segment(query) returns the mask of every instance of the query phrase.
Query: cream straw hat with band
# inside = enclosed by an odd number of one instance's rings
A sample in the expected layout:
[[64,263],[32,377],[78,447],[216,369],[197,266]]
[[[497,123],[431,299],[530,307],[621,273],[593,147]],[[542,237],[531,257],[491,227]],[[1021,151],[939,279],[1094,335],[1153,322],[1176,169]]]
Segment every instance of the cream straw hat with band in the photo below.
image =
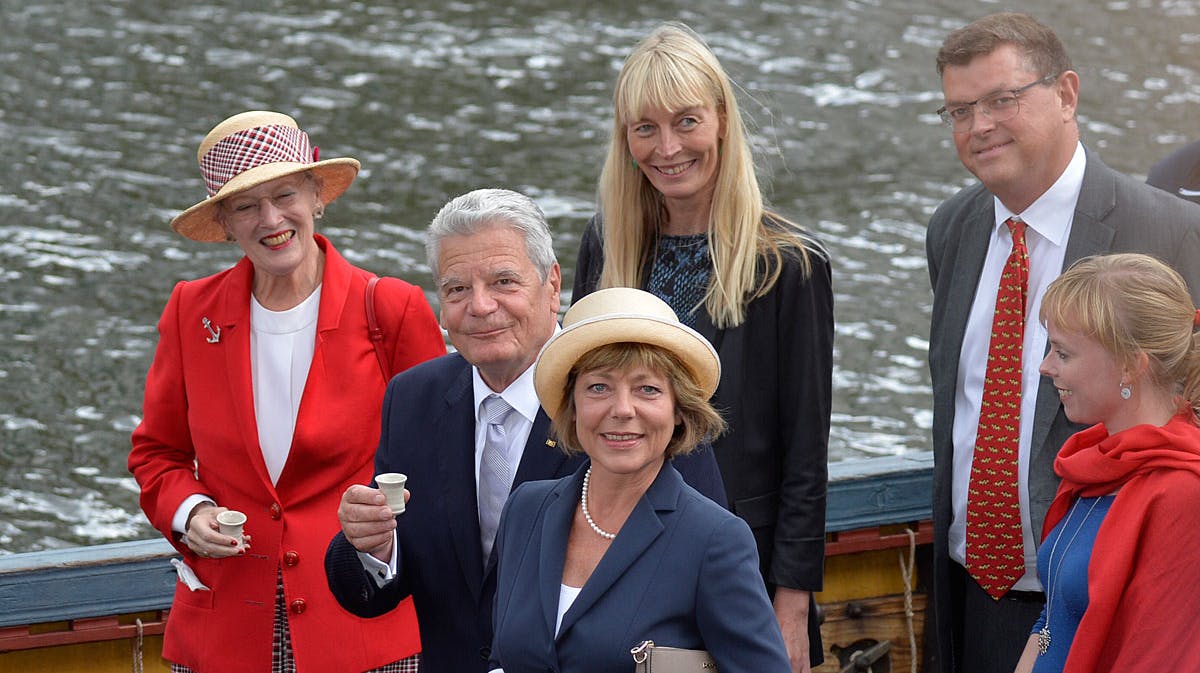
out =
[[189,208],[171,222],[172,229],[184,236],[201,242],[217,242],[226,240],[225,231],[215,217],[220,201],[240,192],[277,178],[309,170],[321,178],[323,185],[320,197],[323,204],[331,203],[354,181],[360,166],[357,160],[350,158],[318,160],[318,150],[290,116],[270,111],[248,111],[233,116],[220,123],[207,134],[200,145],[197,156],[209,196],[205,200]]
[[642,343],[660,347],[672,353],[683,363],[707,398],[711,397],[720,379],[720,361],[715,349],[702,335],[679,321],[675,313],[663,300],[648,292],[631,288],[607,288],[580,298],[564,315],[563,328],[544,345],[535,364],[534,385],[541,404],[549,416],[555,417],[564,401],[564,388],[570,370],[583,355],[598,347],[616,343]]

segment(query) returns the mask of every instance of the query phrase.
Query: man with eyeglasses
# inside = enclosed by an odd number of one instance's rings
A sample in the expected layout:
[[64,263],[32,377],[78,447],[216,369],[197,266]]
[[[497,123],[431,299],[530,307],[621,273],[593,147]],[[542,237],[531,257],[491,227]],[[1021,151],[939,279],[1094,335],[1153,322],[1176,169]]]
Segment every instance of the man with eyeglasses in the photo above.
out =
[[947,125],[962,164],[980,180],[941,204],[931,219],[925,242],[934,297],[929,359],[934,398],[933,444],[935,455],[933,510],[935,536],[928,664],[945,673],[1012,673],[1045,603],[1036,565],[1044,517],[1058,485],[1052,462],[1065,439],[1082,428],[1067,421],[1055,388],[1036,371],[1047,347],[1046,331],[1038,320],[1041,297],[1050,281],[1080,257],[1111,252],[1144,252],[1175,266],[1194,290],[1200,289],[1200,208],[1108,168],[1080,142],[1076,117],[1080,80],[1056,34],[1026,14],[994,14],[948,34],[936,58],[946,105],[937,111]]

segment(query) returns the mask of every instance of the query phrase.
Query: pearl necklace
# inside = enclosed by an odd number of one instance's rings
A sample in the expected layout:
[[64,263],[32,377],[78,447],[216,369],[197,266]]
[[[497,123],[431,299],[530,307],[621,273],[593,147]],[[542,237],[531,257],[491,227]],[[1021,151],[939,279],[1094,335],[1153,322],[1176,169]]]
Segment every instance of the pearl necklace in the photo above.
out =
[[[1051,594],[1052,587],[1056,586],[1063,567],[1066,555],[1080,531],[1103,496],[1096,498],[1065,546],[1063,554],[1060,558],[1058,567],[1054,570],[1051,582],[1045,587],[1047,591],[1046,618],[1044,625],[1037,634],[1039,656],[1047,653],[1051,642],[1050,625],[1051,610],[1053,605]],[[1047,571],[1053,566],[1053,561],[1058,544],[1070,523],[1079,500],[1075,501],[1069,511],[1067,519],[1053,545],[1047,561]]]
[[608,532],[600,528],[594,521],[589,511],[588,504],[588,493],[591,469],[590,465],[584,476],[581,492],[581,507],[583,515],[585,519],[593,531],[600,536],[608,540],[612,540],[616,537],[615,533]]

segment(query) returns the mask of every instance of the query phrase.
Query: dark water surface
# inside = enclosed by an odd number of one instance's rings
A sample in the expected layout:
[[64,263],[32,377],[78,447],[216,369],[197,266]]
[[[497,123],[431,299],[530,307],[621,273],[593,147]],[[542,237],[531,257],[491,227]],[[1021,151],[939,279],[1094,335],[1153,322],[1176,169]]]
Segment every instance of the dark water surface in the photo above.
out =
[[430,287],[420,232],[447,198],[480,186],[506,186],[532,194],[551,218],[569,289],[579,234],[594,205],[594,188],[608,132],[611,85],[624,54],[659,20],[683,19],[705,35],[742,88],[742,107],[750,114],[764,189],[777,209],[805,224],[829,244],[835,264],[837,328],[832,460],[926,450],[931,416],[926,357],[930,295],[923,253],[924,226],[935,205],[969,181],[933,111],[942,101],[932,59],[944,34],[974,18],[1003,8],[1032,11],[1061,34],[1084,81],[1079,115],[1086,142],[1116,168],[1142,176],[1158,157],[1200,133],[1200,0],[1030,1],[655,2],[353,2],[273,1],[248,11],[232,0],[180,3],[155,0],[55,3],[0,0],[0,279],[0,554],[154,536],[138,509],[136,486],[125,468],[129,434],[139,420],[143,380],[156,340],[155,323],[173,283],[223,270],[239,257],[233,246],[192,243],[169,230],[169,219],[204,196],[194,156],[200,137],[219,120],[242,109],[270,108],[295,115],[327,157],[350,155],[364,162],[359,181],[329,211],[321,228],[355,264]]

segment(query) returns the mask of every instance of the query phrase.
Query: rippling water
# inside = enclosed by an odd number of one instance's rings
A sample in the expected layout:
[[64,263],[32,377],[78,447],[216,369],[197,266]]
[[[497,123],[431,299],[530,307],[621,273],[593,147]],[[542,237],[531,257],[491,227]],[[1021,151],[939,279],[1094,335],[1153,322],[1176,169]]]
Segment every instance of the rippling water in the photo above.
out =
[[361,177],[322,222],[323,231],[358,265],[430,286],[419,233],[447,198],[480,186],[507,186],[532,194],[550,216],[569,288],[579,233],[593,208],[595,183],[608,131],[610,85],[627,50],[660,19],[683,19],[705,35],[743,90],[766,192],[776,207],[825,239],[834,256],[837,327],[832,459],[840,460],[926,449],[931,418],[926,356],[930,296],[923,254],[924,225],[936,204],[969,181],[935,115],[941,96],[932,60],[943,35],[971,19],[1005,7],[1029,11],[1059,30],[1083,78],[1080,118],[1085,140],[1113,166],[1141,176],[1165,152],[1200,134],[1200,0],[1077,2],[892,1],[760,2],[539,2],[509,3],[417,1],[404,3],[273,1],[247,12],[234,1],[181,3],[153,0],[37,4],[0,0],[4,37],[0,44],[0,141],[5,149],[0,167],[0,331],[0,553],[151,537],[125,466],[129,434],[139,420],[142,383],[156,341],[155,323],[173,282],[225,269],[239,256],[232,246],[193,244],[170,231],[169,218],[204,195],[193,156],[200,137],[223,117],[246,108],[276,109],[295,115],[327,156],[351,155],[364,162]]

